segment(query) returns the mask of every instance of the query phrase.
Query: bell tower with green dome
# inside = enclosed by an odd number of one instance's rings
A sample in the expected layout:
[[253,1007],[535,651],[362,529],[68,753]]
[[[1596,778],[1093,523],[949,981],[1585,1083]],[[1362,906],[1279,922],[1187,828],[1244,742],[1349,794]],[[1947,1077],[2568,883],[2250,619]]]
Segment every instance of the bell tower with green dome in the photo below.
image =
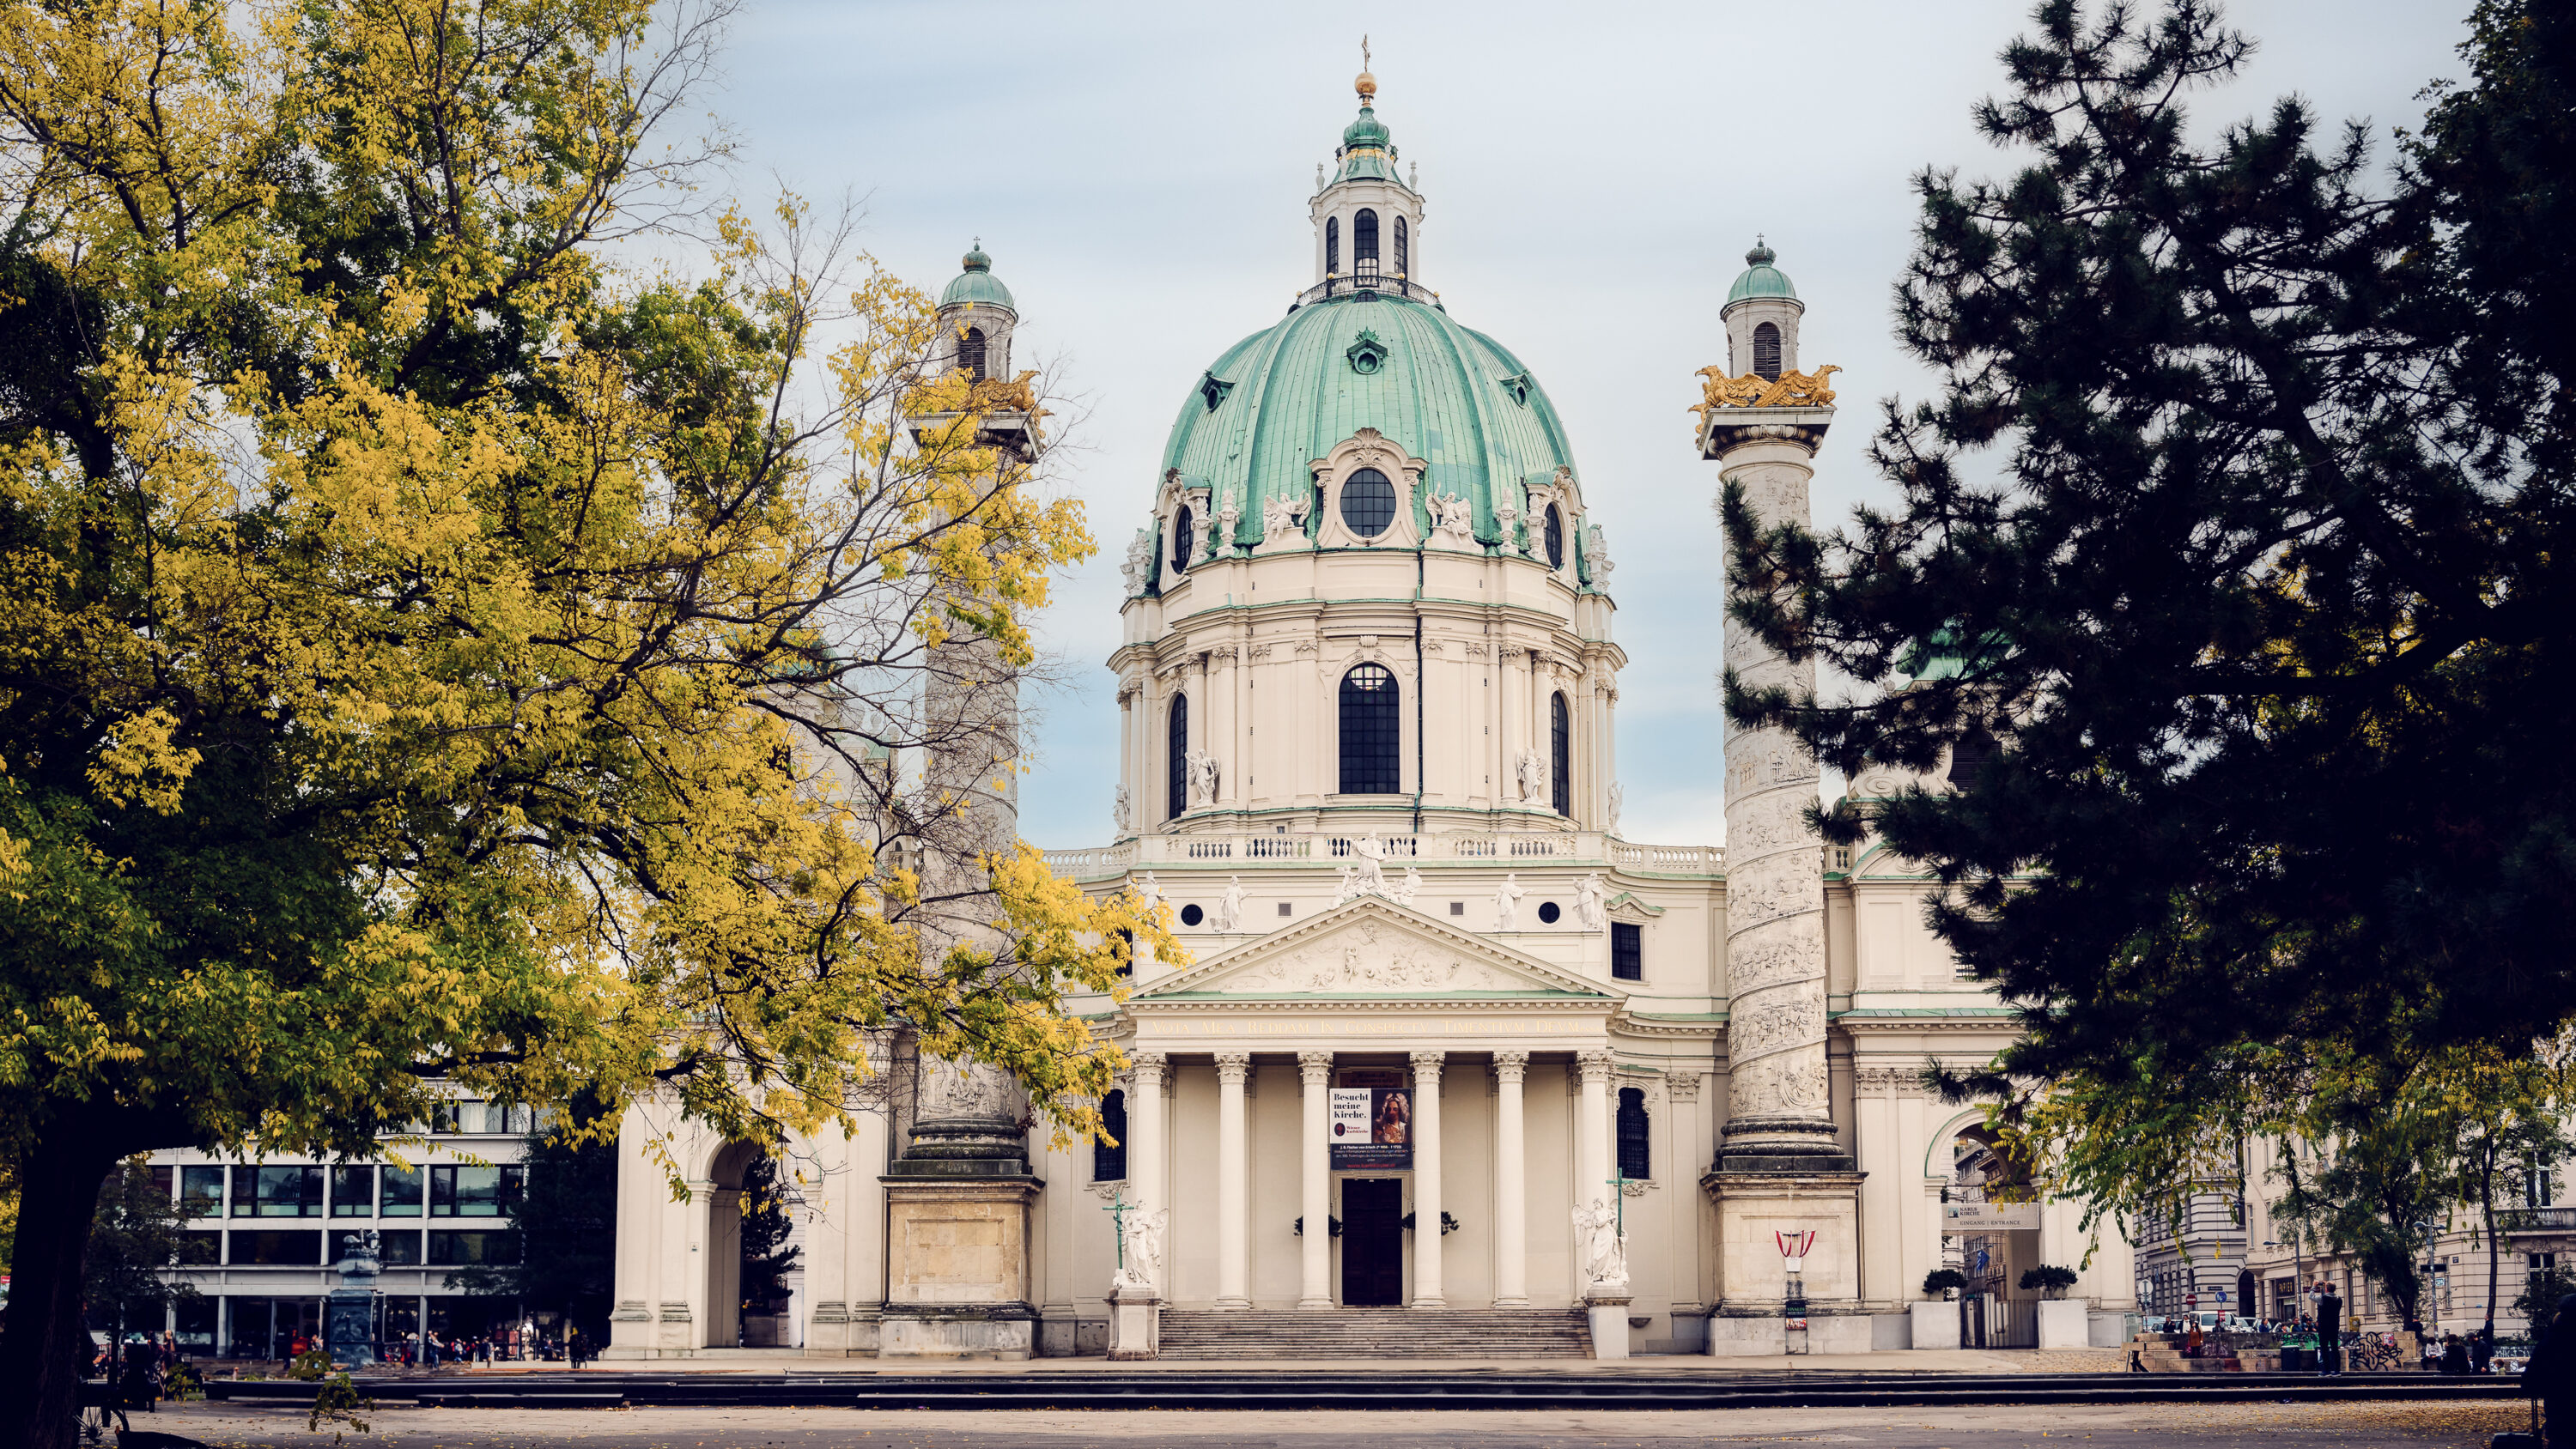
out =
[[1010,342],[1018,316],[1011,292],[991,270],[992,262],[977,240],[961,260],[962,272],[944,288],[937,311],[945,333],[946,360],[953,366],[966,368],[975,379],[1010,379]]

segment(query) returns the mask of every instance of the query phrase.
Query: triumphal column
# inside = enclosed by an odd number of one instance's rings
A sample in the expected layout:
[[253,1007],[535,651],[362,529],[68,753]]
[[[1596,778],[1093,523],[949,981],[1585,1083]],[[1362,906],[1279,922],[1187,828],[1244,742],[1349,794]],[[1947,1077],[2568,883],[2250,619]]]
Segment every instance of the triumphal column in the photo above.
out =
[[[1725,780],[1729,1106],[1713,1169],[1703,1181],[1720,1217],[1720,1302],[1709,1323],[1712,1355],[1863,1351],[1870,1349],[1869,1319],[1859,1314],[1857,1174],[1833,1119],[1828,1072],[1823,861],[1821,843],[1806,814],[1818,797],[1818,765],[1785,728],[1746,726],[1729,718],[1724,739]],[[1702,457],[1719,463],[1721,487],[1738,487],[1759,527],[1809,523],[1813,457],[1833,417],[1830,367],[1801,373],[1796,345],[1803,307],[1768,247],[1756,246],[1723,309],[1728,361],[1705,369],[1698,442]],[[1746,688],[1813,692],[1813,662],[1791,661],[1730,618],[1724,633],[1724,662]]]

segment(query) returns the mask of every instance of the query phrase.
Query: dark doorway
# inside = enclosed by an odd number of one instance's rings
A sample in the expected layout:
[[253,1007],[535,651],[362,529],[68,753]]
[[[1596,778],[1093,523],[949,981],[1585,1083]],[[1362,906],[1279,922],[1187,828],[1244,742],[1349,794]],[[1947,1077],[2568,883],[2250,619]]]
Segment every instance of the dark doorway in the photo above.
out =
[[1346,1179],[1343,1185],[1343,1306],[1402,1306],[1402,1179]]

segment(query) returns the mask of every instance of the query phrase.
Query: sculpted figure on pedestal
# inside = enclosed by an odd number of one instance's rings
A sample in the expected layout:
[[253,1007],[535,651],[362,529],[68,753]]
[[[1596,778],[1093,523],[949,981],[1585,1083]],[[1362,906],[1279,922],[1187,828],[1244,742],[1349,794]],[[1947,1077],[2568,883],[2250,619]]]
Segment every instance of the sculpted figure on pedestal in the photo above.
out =
[[1139,529],[1133,536],[1122,565],[1122,572],[1129,595],[1141,594],[1150,581],[1155,559],[1154,543],[1150,530]]
[[1465,550],[1474,548],[1472,505],[1463,497],[1453,494],[1429,494],[1424,501],[1433,521],[1432,543],[1436,546]]
[[1193,749],[1185,754],[1185,768],[1196,804],[1206,805],[1215,803],[1221,779],[1220,767],[1214,756],[1204,751]]
[[1150,917],[1161,903],[1162,893],[1153,873],[1148,871],[1133,888],[1140,902],[1140,914]]
[[1624,796],[1623,785],[1614,781],[1609,790],[1606,828],[1609,833],[1615,834],[1619,828],[1620,818]]
[[1116,834],[1122,837],[1128,832],[1130,816],[1130,802],[1127,787],[1122,784],[1115,787],[1113,801],[1113,818]]
[[1628,1281],[1623,1238],[1619,1231],[1619,1212],[1596,1198],[1587,1206],[1577,1206],[1572,1212],[1585,1280],[1592,1287],[1614,1286],[1624,1289]]
[[1601,877],[1597,872],[1586,876],[1579,888],[1575,907],[1578,923],[1583,931],[1597,933],[1606,929],[1606,890]]
[[1602,588],[1615,566],[1609,558],[1601,529],[1596,526],[1585,529],[1583,553],[1589,575],[1589,581],[1594,588]]
[[1156,1209],[1150,1211],[1138,1210],[1125,1213],[1121,1230],[1124,1262],[1116,1276],[1113,1287],[1137,1292],[1150,1293],[1157,1291],[1162,1261],[1163,1232],[1168,1219],[1168,1209]]
[[1247,894],[1238,877],[1230,877],[1228,887],[1220,898],[1215,918],[1216,928],[1219,932],[1232,933],[1240,928],[1242,909]]
[[1390,887],[1388,896],[1401,906],[1411,907],[1424,883],[1417,870],[1408,864],[1401,883]]
[[1280,498],[1267,498],[1262,503],[1265,543],[1282,541],[1301,531],[1306,510],[1305,505],[1296,501]]
[[1524,750],[1519,752],[1514,762],[1515,776],[1520,798],[1525,801],[1541,798],[1545,787],[1544,764],[1537,750]]
[[1517,931],[1517,909],[1520,901],[1526,893],[1524,888],[1518,886],[1515,873],[1507,873],[1506,879],[1497,890],[1495,898],[1497,917],[1495,931]]

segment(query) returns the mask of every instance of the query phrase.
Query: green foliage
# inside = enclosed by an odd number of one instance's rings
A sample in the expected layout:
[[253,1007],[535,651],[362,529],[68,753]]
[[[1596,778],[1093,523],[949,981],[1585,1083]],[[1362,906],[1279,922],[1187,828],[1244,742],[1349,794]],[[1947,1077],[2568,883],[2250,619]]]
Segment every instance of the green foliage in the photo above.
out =
[[1966,1276],[1954,1268],[1940,1268],[1927,1273],[1922,1284],[1922,1291],[1928,1295],[1938,1295],[1946,1292],[1964,1289],[1968,1283]]
[[[324,1422],[332,1423],[335,1429],[334,1444],[343,1442],[348,1428],[364,1434],[370,1431],[370,1423],[360,1415],[373,1413],[373,1402],[361,1395],[348,1372],[303,1373],[303,1359],[299,1359],[295,1377],[317,1382],[316,1398],[308,1413],[308,1432],[316,1432]],[[303,1358],[322,1357],[322,1369],[329,1369],[328,1355],[312,1351]]]
[[2072,1269],[2056,1265],[2040,1264],[2024,1271],[2018,1279],[2019,1289],[2026,1291],[2044,1291],[2053,1298],[2074,1285],[2080,1276]]
[[596,1100],[583,1095],[560,1118],[545,1113],[525,1139],[526,1178],[523,1195],[512,1215],[520,1247],[516,1263],[463,1268],[445,1278],[450,1290],[515,1300],[526,1310],[561,1313],[595,1343],[606,1340],[614,1283],[615,1209],[618,1175],[618,1143]]
[[2525,148],[2522,172],[2458,163],[2475,135],[2528,129],[2544,149],[2569,129],[2558,82],[2519,84],[2537,38],[2568,33],[2538,5],[2487,5],[2471,41],[2476,83],[2445,98],[2420,160],[2390,183],[2365,127],[2332,134],[2294,97],[2223,128],[2193,120],[2187,102],[2235,74],[2251,44],[2194,0],[2145,9],[2048,0],[2005,56],[2008,92],[1977,107],[1978,127],[2020,165],[1991,182],[1923,172],[1917,246],[1897,293],[1900,337],[1942,379],[1935,399],[1887,409],[1872,454],[1900,497],[1824,537],[1789,526],[1762,533],[1735,490],[1726,499],[1734,619],[1868,687],[1853,705],[1728,686],[1731,716],[1794,727],[1834,769],[1939,768],[1952,742],[1981,730],[1997,747],[1971,779],[1938,780],[1825,822],[1841,841],[1875,832],[1951,886],[1932,920],[1975,975],[2026,1008],[2026,1034],[1983,1085],[2088,1072],[2119,1081],[2145,1062],[2188,1087],[2238,1045],[2343,1039],[2380,1056],[2483,1040],[2518,1048],[2576,1012],[2576,968],[2561,929],[2576,901],[2576,770],[2559,723],[2576,715],[2576,489],[2564,467],[2563,326],[2531,322],[2530,303],[2569,284],[2531,261],[2575,233],[2563,184],[2503,196],[2464,190],[2568,171]]
[[155,1185],[149,1168],[139,1159],[121,1162],[100,1186],[88,1250],[83,1261],[84,1298],[96,1323],[113,1331],[121,1355],[125,1333],[139,1325],[157,1332],[168,1306],[199,1297],[192,1283],[165,1280],[163,1272],[178,1259],[181,1236],[188,1219],[170,1192]]
[[2528,1272],[2522,1289],[2512,1301],[2511,1309],[2529,1325],[2529,1334],[2534,1343],[2545,1337],[2552,1326],[2560,1302],[2569,1295],[2576,1294],[2576,1268],[2552,1262],[2546,1267]]

